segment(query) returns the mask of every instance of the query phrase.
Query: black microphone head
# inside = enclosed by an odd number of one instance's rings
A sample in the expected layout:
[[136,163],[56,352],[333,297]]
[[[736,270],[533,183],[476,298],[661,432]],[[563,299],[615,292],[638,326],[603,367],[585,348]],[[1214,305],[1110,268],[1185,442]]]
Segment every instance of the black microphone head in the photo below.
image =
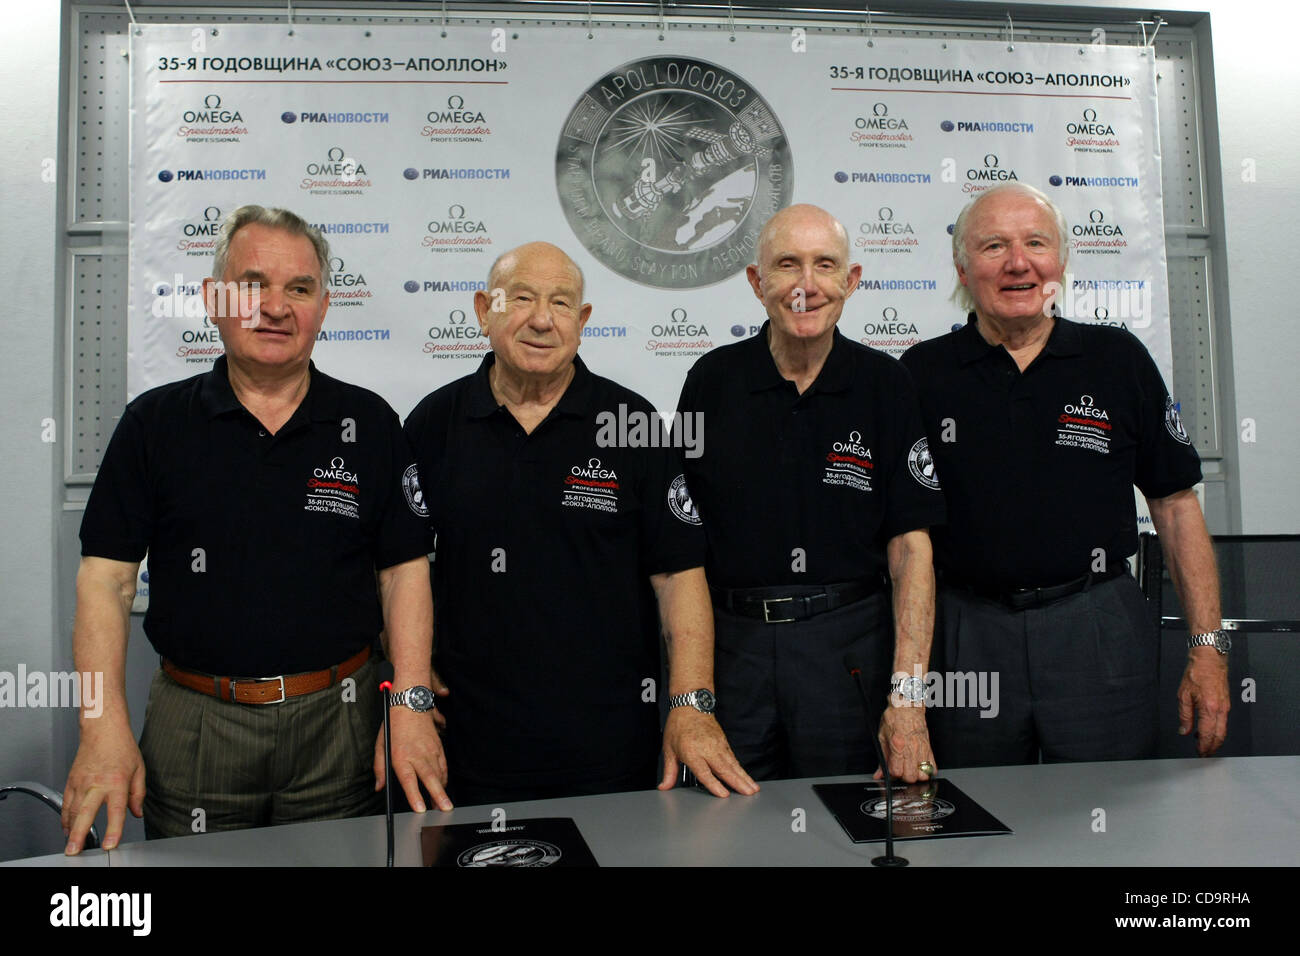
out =
[[382,684],[386,681],[391,684],[394,678],[394,668],[392,663],[387,660],[383,660],[378,663],[378,683]]
[[861,667],[856,654],[851,651],[845,654],[843,658],[843,663],[847,671],[851,674],[853,674],[861,671]]

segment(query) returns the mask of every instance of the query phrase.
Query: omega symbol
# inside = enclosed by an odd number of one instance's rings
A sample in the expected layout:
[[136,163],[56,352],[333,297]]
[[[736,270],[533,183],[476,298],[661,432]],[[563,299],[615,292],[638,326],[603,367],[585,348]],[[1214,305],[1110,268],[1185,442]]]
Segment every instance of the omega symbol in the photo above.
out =
[[1103,213],[1098,209],[1094,209],[1090,211],[1089,216],[1090,221],[1094,223],[1099,223],[1103,221],[1104,217]]
[[1085,122],[1092,123],[1096,121],[1097,116],[1096,109],[1089,108],[1084,110],[1082,115],[1085,121]]
[[878,116],[886,116],[888,113],[888,108],[886,104],[882,103],[876,103],[873,107],[873,115]]
[[457,95],[453,95],[448,98],[447,103],[448,107],[453,110],[458,110],[462,108],[464,102],[463,97]]
[[344,150],[341,148],[336,146],[329,149],[327,155],[330,160],[336,162],[342,161],[344,158]]
[[221,103],[221,97],[216,94],[210,94],[204,98],[204,106],[209,109],[215,109],[220,107]]
[[336,469],[342,469],[344,466],[344,459],[340,457],[336,457],[331,460],[331,468]]
[[1091,395],[1083,394],[1080,399],[1080,405],[1083,407],[1093,407],[1094,403],[1094,399]]
[[990,168],[997,168],[999,165],[999,157],[995,154],[986,154],[984,158],[984,166]]
[[454,204],[448,207],[448,213],[451,218],[456,220],[465,219],[465,210],[463,206],[464,205]]
[[683,322],[687,317],[687,311],[683,308],[679,307],[673,309],[670,314],[673,321],[676,322]]
[[881,207],[878,212],[878,219],[881,221],[892,221],[894,215],[891,207]]

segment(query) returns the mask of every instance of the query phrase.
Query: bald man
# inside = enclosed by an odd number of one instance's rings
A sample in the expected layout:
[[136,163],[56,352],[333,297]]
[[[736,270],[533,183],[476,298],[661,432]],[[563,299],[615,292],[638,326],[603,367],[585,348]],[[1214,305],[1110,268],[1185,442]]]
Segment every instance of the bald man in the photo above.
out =
[[644,398],[588,370],[576,353],[593,306],[583,303],[582,273],[563,251],[547,243],[532,243],[506,253],[491,267],[487,290],[475,293],[474,310],[492,349],[476,372],[428,395],[405,422],[427,488],[434,551],[435,656],[445,727],[451,794],[458,804],[483,804],[648,788],[654,785],[661,740],[658,703],[660,621],[668,647],[670,711],[662,736],[664,768],[660,789],[671,788],[682,762],[717,796],[758,790],[731,752],[711,708],[713,636],[703,565],[704,541],[697,517],[676,491],[683,483],[680,456],[668,448],[613,440],[598,424],[602,413],[658,417]]
[[758,335],[703,356],[686,377],[679,410],[703,415],[703,456],[686,460],[688,484],[707,532],[706,568],[714,602],[719,719],[738,758],[756,779],[865,773],[877,767],[862,705],[844,664],[852,656],[863,674],[874,707],[888,698],[879,733],[892,774],[909,782],[928,779],[935,769],[925,724],[922,692],[933,625],[934,584],[928,527],[944,519],[942,496],[930,466],[925,435],[912,378],[898,361],[841,336],[835,327],[862,274],[851,262],[844,227],[821,208],[800,204],[780,211],[765,225],[746,278],[769,316]]

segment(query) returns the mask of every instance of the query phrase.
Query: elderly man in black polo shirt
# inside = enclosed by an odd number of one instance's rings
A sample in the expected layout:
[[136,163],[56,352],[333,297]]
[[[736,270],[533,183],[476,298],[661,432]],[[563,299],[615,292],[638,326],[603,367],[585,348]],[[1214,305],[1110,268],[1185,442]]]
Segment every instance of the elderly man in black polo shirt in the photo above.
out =
[[[678,404],[682,413],[702,415],[704,454],[687,462],[687,480],[708,536],[707,574],[713,591],[717,637],[718,713],[737,756],[757,779],[863,773],[876,765],[866,717],[844,662],[855,657],[876,707],[894,682],[879,730],[891,774],[910,782],[928,779],[935,769],[922,707],[921,686],[932,635],[934,582],[927,528],[943,519],[943,500],[928,464],[926,441],[911,376],[896,360],[842,337],[835,326],[860,277],[861,266],[850,264],[848,238],[841,224],[818,207],[796,204],[776,214],[763,228],[747,278],[770,318],[758,335],[703,356],[689,373]],[[892,579],[892,617],[886,578]]]
[[958,298],[971,311],[965,327],[913,347],[902,358],[917,380],[935,465],[948,500],[949,523],[934,534],[941,585],[937,659],[948,674],[997,674],[1001,693],[996,712],[946,706],[931,713],[937,752],[948,766],[1136,758],[1151,755],[1157,743],[1158,634],[1125,561],[1138,547],[1133,485],[1143,491],[1193,633],[1179,696],[1180,732],[1187,735],[1199,710],[1198,752],[1212,754],[1226,736],[1228,642],[1221,628],[1217,577],[1209,535],[1192,487],[1201,477],[1199,460],[1150,354],[1127,329],[1076,324],[1054,314],[1054,295],[1062,288],[1067,252],[1065,219],[1042,191],[1016,182],[981,193],[957,218],[952,239]]
[[[105,673],[103,715],[82,715],[80,745],[63,794],[67,852],[77,853],[101,803],[109,807],[104,848],[117,845],[128,805],[151,837],[357,815],[378,810],[374,793],[383,783],[379,694],[370,650],[383,627],[397,691],[430,685],[431,610],[424,531],[428,512],[419,501],[417,472],[397,417],[381,397],[318,372],[309,359],[328,307],[329,248],[320,233],[287,210],[244,205],[224,221],[204,302],[226,348],[210,372],[148,391],[128,405],[107,449],[83,519],[74,644],[77,670]],[[393,767],[412,805],[421,810],[420,781],[444,810],[446,766],[431,714],[409,706],[393,708]],[[139,748],[129,728],[124,681],[129,616],[138,565],[148,551],[152,596],[143,627],[163,663],[153,682]]]
[[576,353],[592,306],[582,303],[583,275],[565,253],[547,243],[531,243],[504,254],[491,268],[488,290],[475,293],[474,307],[492,349],[475,373],[435,391],[418,405],[405,424],[422,475],[426,476],[436,547],[434,569],[437,669],[451,690],[437,687],[446,716],[452,795],[463,805],[640,789],[653,785],[660,741],[656,685],[659,673],[658,620],[669,649],[669,716],[661,738],[665,769],[660,789],[670,788],[682,762],[717,796],[758,790],[733,756],[712,712],[712,635],[699,520],[682,493],[680,456],[665,446],[608,434],[602,423],[612,417],[658,424],[657,412],[642,397],[589,371]]

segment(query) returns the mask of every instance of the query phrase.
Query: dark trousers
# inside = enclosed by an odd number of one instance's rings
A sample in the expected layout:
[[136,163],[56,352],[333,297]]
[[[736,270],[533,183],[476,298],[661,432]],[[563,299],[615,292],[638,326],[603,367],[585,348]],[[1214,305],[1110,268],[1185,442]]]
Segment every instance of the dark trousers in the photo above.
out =
[[[892,663],[892,618],[888,593],[881,593],[804,621],[771,624],[735,614],[715,605],[715,681],[718,700],[716,714],[736,757],[755,780],[868,773],[878,765],[861,700],[843,661],[851,651],[860,663],[875,719],[883,712]],[[791,589],[791,594],[813,589]]]
[[1135,759],[1153,755],[1157,743],[1159,638],[1136,582],[1127,574],[1044,606],[1018,611],[958,589],[940,589],[932,668],[942,675],[973,673],[989,687],[995,674],[998,692],[993,706],[952,706],[953,700],[931,708],[926,715],[938,767],[942,768],[1051,762]]
[[225,702],[178,685],[159,669],[152,684],[140,746],[146,769],[145,830],[149,839],[313,820],[335,819],[377,813],[383,810],[382,794],[374,791],[373,761],[375,742],[382,721],[373,659],[352,675],[356,686],[342,684],[272,705],[248,705]]

